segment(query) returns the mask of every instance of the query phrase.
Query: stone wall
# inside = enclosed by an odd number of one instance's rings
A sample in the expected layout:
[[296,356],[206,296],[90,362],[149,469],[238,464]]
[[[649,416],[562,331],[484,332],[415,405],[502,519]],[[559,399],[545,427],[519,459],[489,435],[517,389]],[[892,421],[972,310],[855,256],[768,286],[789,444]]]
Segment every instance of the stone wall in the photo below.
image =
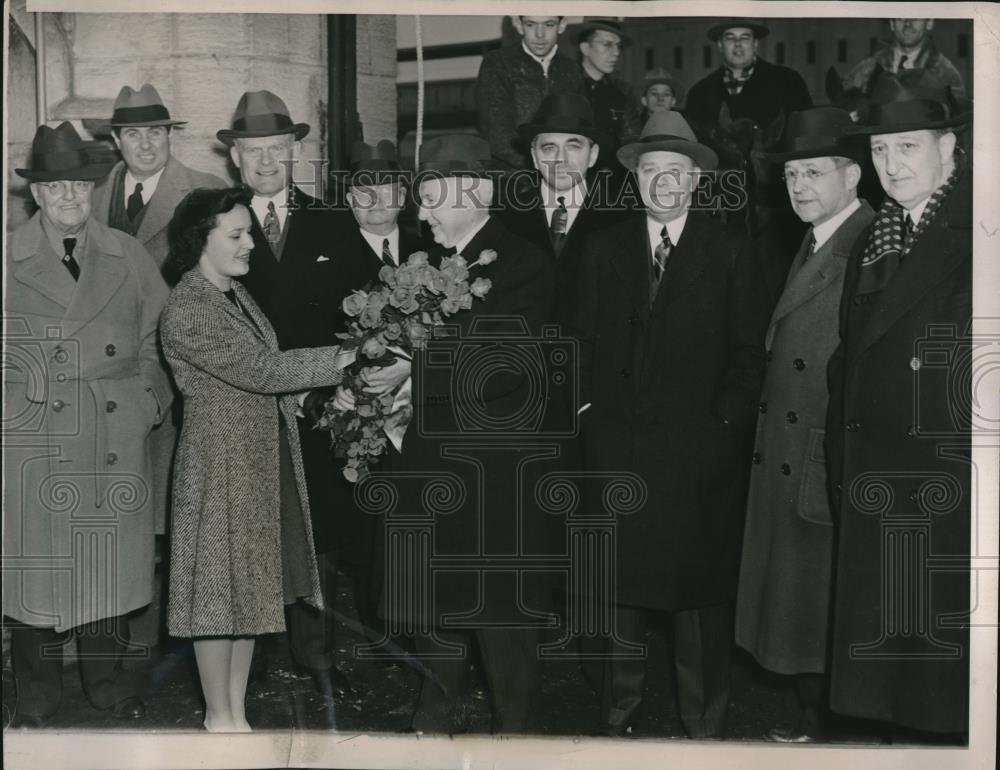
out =
[[[154,84],[174,118],[189,122],[172,134],[172,151],[183,163],[234,180],[238,178],[224,146],[215,139],[215,131],[228,125],[239,97],[246,90],[270,89],[285,99],[294,120],[307,122],[313,128],[303,142],[303,158],[326,158],[327,96],[328,92],[326,16],[319,15],[197,14],[45,14],[48,125],[71,119],[86,137],[105,135],[115,96],[123,85]],[[26,184],[11,169],[25,165],[35,127],[34,15],[25,11],[25,0],[11,2],[10,69],[6,96],[10,116],[7,232],[22,223],[32,208]],[[358,107],[367,141],[395,136],[396,107],[395,102],[396,49],[394,16],[359,16],[357,25]],[[312,168],[305,165],[301,174],[311,179]]]

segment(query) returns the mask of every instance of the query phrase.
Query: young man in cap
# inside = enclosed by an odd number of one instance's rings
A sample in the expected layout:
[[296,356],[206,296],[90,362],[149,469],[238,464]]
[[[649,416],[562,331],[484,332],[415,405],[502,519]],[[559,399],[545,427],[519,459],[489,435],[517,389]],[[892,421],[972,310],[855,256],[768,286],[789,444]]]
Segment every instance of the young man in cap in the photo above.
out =
[[171,132],[174,127],[184,125],[186,121],[173,120],[154,86],[146,82],[137,92],[129,86],[123,87],[117,97],[111,119],[112,138],[122,157],[105,180],[94,191],[94,216],[103,223],[134,236],[142,243],[162,268],[168,254],[167,227],[176,206],[191,190],[201,187],[222,188],[227,184],[218,177],[189,168],[174,157],[171,151]]
[[546,95],[553,92],[580,93],[583,86],[579,69],[573,61],[558,53],[558,37],[566,28],[565,18],[560,16],[511,16],[511,23],[522,38],[518,44],[489,52],[484,56],[478,75],[476,100],[479,112],[479,130],[489,143],[494,162],[498,168],[512,170],[530,168],[530,158],[517,141],[517,126],[531,120]]
[[889,19],[887,23],[893,39],[873,55],[864,59],[850,71],[844,80],[844,87],[865,89],[876,67],[894,74],[904,69],[920,69],[928,71],[950,88],[956,96],[964,95],[965,89],[962,76],[954,65],[940,50],[934,42],[931,33],[934,26],[934,19]]
[[623,48],[631,45],[631,39],[623,31],[621,22],[616,18],[588,17],[572,31],[572,40],[578,46],[585,94],[592,104],[599,135],[601,167],[616,168],[615,155],[618,148],[637,137],[640,129],[640,106],[630,85],[614,73]]
[[[744,234],[728,231],[704,213],[691,209],[700,174],[716,169],[716,153],[700,143],[678,112],[654,113],[638,141],[621,148],[617,158],[636,175],[646,212],[594,235],[583,252],[575,329],[580,342],[583,411],[579,423],[588,471],[632,472],[644,482],[644,505],[616,521],[614,620],[619,641],[642,644],[648,611],[671,612],[675,642],[674,660],[681,720],[691,738],[721,738],[728,706],[732,619],[744,503],[740,475],[749,458],[742,455],[754,422],[764,363],[763,338],[767,317],[750,241]],[[613,735],[628,735],[639,720],[646,660],[625,655],[613,644],[605,675],[601,731]]]
[[[526,732],[540,683],[538,615],[524,608],[547,609],[549,584],[521,571],[511,555],[537,551],[550,532],[544,517],[526,513],[530,501],[518,496],[517,469],[531,459],[524,446],[509,441],[520,425],[522,410],[537,402],[526,371],[511,362],[522,345],[534,346],[534,335],[548,316],[552,293],[551,263],[538,248],[510,232],[490,213],[494,184],[487,176],[491,150],[484,140],[467,134],[436,137],[421,147],[417,179],[419,218],[430,226],[436,245],[429,253],[430,265],[441,265],[444,258],[458,253],[472,266],[488,249],[497,252],[494,262],[469,267],[469,283],[492,282],[486,294],[449,319],[453,331],[432,339],[413,365],[413,416],[389,480],[397,486],[399,504],[386,514],[387,542],[400,544],[393,533],[419,516],[420,535],[402,541],[423,543],[427,549],[414,554],[401,545],[386,553],[391,575],[382,609],[392,622],[414,630],[416,653],[428,670],[411,727],[419,732],[467,732],[470,689],[468,658],[473,643],[478,645],[493,708],[493,732]],[[448,563],[469,565],[459,571],[440,569]],[[490,342],[486,348],[475,337],[486,334]],[[404,585],[402,596],[391,592]]]
[[[292,182],[291,174],[300,152],[300,141],[309,131],[309,125],[292,121],[284,101],[269,91],[245,92],[236,107],[231,128],[217,132],[218,139],[226,145],[244,183],[252,192],[251,207],[254,247],[250,255],[250,270],[241,280],[275,329],[281,350],[339,344],[335,335],[346,327],[347,317],[342,310],[342,299],[370,281],[373,266],[362,254],[341,249],[340,234],[346,232],[345,212],[336,212]],[[329,446],[329,437],[314,429],[312,420],[304,417],[298,421],[318,561],[327,609],[321,612],[300,601],[288,609],[289,644],[296,663],[312,675],[319,691],[345,693],[352,690],[346,678],[335,665],[334,618],[333,608],[336,604],[336,529],[331,512],[335,508],[339,478]]]
[[786,67],[769,62],[758,55],[759,41],[768,35],[769,29],[758,21],[743,19],[731,19],[712,26],[708,32],[709,39],[717,44],[723,61],[721,67],[695,84],[688,94],[685,111],[686,118],[698,129],[718,126],[720,109],[726,103],[733,120],[748,116],[758,128],[766,128],[779,116],[811,107],[812,103],[807,86],[799,73]]
[[121,666],[130,639],[125,614],[151,603],[154,565],[154,506],[148,435],[168,413],[173,392],[157,351],[157,323],[169,291],[153,259],[133,237],[105,226],[90,215],[94,182],[107,174],[110,166],[93,164],[74,127],[66,121],[54,129],[39,126],[33,142],[29,168],[15,170],[28,181],[39,211],[13,234],[5,258],[4,468],[3,611],[17,623],[11,630],[11,645],[18,699],[15,718],[23,726],[42,726],[60,705],[63,671],[61,649],[70,634],[78,638],[80,671],[85,694],[95,708],[108,709],[119,719],[138,719],[146,713],[136,682]]
[[645,110],[640,118],[643,125],[652,113],[671,110],[676,108],[683,98],[683,87],[679,81],[666,70],[661,67],[647,72],[639,86],[640,102]]
[[[973,488],[969,458],[975,378],[971,370],[972,210],[971,171],[956,143],[955,129],[972,118],[956,111],[943,84],[927,72],[911,77],[885,75],[876,85],[866,121],[846,131],[868,141],[875,169],[887,195],[869,231],[856,242],[848,264],[840,316],[840,345],[829,362],[830,404],[827,422],[826,448],[837,533],[831,652],[830,706],[835,712],[892,723],[895,727],[944,733],[960,744],[968,730],[970,573],[969,564]],[[931,560],[947,563],[947,570],[935,570]]]
[[797,723],[768,729],[766,739],[783,742],[812,742],[824,738],[826,702],[826,674],[833,546],[833,533],[822,447],[828,399],[826,363],[838,344],[837,319],[847,258],[855,241],[875,217],[871,207],[857,197],[860,151],[840,141],[844,130],[853,123],[848,112],[830,106],[794,113],[787,120],[785,146],[767,158],[782,165],[792,209],[810,227],[789,269],[786,284],[772,316],[765,340],[768,355],[751,474],[736,613],[736,641],[767,670],[796,677],[801,712]]
[[[154,86],[146,82],[137,92],[129,86],[123,87],[117,97],[111,119],[112,139],[123,157],[94,191],[94,217],[101,222],[135,237],[153,257],[162,272],[168,256],[167,226],[177,205],[190,191],[201,187],[220,188],[227,186],[224,181],[213,175],[194,170],[180,162],[171,152],[171,132],[174,127],[184,125],[185,121],[173,120]],[[157,536],[165,536],[170,502],[172,470],[180,424],[179,409],[152,432],[150,441],[154,472],[154,487],[152,491],[155,503]],[[134,641],[155,649],[160,641],[161,609],[159,601],[154,601],[143,612],[130,617]],[[175,404],[180,404],[179,394],[175,394]]]

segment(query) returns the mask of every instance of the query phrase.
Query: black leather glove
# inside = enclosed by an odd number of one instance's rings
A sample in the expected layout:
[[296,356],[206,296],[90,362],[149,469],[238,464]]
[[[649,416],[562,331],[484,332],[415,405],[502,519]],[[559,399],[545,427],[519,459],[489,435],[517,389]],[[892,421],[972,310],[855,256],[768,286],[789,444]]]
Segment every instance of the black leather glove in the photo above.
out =
[[307,418],[316,423],[325,412],[325,403],[334,397],[336,393],[337,386],[329,386],[315,389],[309,392],[304,399],[302,409]]

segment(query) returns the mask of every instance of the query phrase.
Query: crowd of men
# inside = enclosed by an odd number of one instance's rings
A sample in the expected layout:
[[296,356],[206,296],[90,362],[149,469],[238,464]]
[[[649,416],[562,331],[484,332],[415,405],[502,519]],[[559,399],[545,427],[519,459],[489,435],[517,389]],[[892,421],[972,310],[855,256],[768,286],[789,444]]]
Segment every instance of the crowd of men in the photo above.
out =
[[[968,401],[953,399],[929,347],[963,361],[971,319],[971,171],[956,135],[973,117],[952,67],[926,36],[932,20],[891,20],[896,44],[875,57],[883,69],[858,120],[838,107],[814,107],[800,75],[757,56],[767,25],[746,18],[721,21],[710,30],[724,64],[687,91],[668,71],[650,72],[637,93],[613,72],[628,35],[619,19],[589,19],[571,31],[579,62],[557,53],[564,17],[513,17],[521,42],[485,56],[479,76],[482,135],[443,136],[424,143],[412,182],[388,140],[354,146],[346,208],[333,208],[291,181],[308,130],[273,92],[247,92],[219,136],[251,198],[254,247],[244,284],[274,327],[282,349],[335,345],[347,322],[341,301],[426,243],[432,265],[457,252],[470,261],[491,248],[499,259],[471,272],[492,281],[488,295],[456,318],[458,342],[485,333],[497,350],[515,350],[550,325],[579,352],[568,379],[546,377],[542,392],[509,365],[472,392],[459,379],[463,353],[450,338],[430,342],[426,366],[412,368],[414,423],[376,475],[398,485],[401,517],[429,514],[435,537],[421,560],[389,547],[393,513],[366,514],[308,413],[298,423],[327,611],[296,602],[286,617],[291,655],[326,695],[349,692],[334,639],[338,571],[353,576],[359,617],[390,663],[420,660],[424,677],[413,730],[454,733],[468,730],[469,658],[478,649],[498,732],[530,732],[540,683],[544,618],[587,603],[609,617],[606,629],[574,638],[601,701],[600,735],[633,735],[642,715],[646,660],[642,644],[652,613],[667,613],[673,633],[673,666],[682,723],[690,738],[724,738],[734,641],[770,671],[796,677],[802,718],[767,731],[770,740],[804,742],[829,739],[832,714],[859,717],[883,726],[961,738],[968,728],[970,466]],[[143,612],[153,613],[154,536],[169,534],[170,461],[183,415],[156,347],[156,321],[168,292],[166,225],[187,191],[226,183],[182,164],[170,152],[174,121],[152,85],[121,89],[110,123],[122,160],[112,168],[94,162],[72,124],[39,128],[25,169],[39,211],[12,236],[6,262],[7,344],[24,348],[22,364],[5,365],[4,614],[11,620],[19,725],[43,726],[60,705],[62,643],[78,636],[83,686],[90,703],[125,720],[144,716],[143,698],[122,662]],[[781,139],[766,157],[805,233],[789,253],[700,197],[723,162],[714,138],[724,108],[760,129],[782,116]],[[609,577],[601,586],[560,583],[539,564],[566,549],[569,516],[537,490],[552,476],[584,480],[575,511],[615,521]],[[434,573],[430,602],[401,601],[386,575],[415,587],[438,557],[456,566]],[[634,206],[604,206],[595,195],[601,173],[638,191]],[[496,186],[496,170],[537,170],[515,206]],[[858,198],[863,169],[870,163],[881,185],[879,201]],[[526,403],[542,406],[523,443],[512,428]],[[634,499],[615,501],[605,482],[634,484]],[[411,199],[426,232],[401,226]],[[950,560],[947,572],[928,572],[928,554]],[[452,367],[431,366],[435,346],[451,355]],[[920,618],[894,616],[904,601]],[[73,550],[81,536],[95,547]]]

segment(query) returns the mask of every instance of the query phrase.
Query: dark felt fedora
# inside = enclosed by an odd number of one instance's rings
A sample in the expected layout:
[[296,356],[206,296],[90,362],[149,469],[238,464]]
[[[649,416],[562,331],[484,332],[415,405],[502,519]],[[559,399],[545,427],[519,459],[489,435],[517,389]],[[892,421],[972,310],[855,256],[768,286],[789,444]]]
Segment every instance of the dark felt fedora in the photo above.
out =
[[520,125],[517,130],[522,141],[529,144],[539,133],[561,133],[581,135],[593,141],[597,141],[597,128],[591,103],[584,95],[556,92],[547,96],[542,102],[532,122]]
[[731,18],[725,20],[710,27],[707,33],[708,38],[714,42],[718,42],[726,31],[733,28],[748,28],[753,32],[755,39],[762,39],[769,35],[769,28],[756,19],[744,18]]
[[20,176],[34,182],[67,180],[76,181],[92,181],[102,178],[108,174],[114,163],[97,160],[98,156],[106,157],[108,153],[102,152],[96,142],[90,146],[82,140],[76,130],[70,122],[66,121],[53,129],[45,125],[39,126],[33,139],[29,164],[30,168],[22,169],[16,168],[15,172]]
[[886,72],[880,75],[872,86],[867,110],[859,122],[845,130],[846,136],[856,136],[898,133],[908,131],[940,129],[960,126],[972,120],[971,102],[962,105],[954,96],[951,90],[938,77],[923,69],[909,69],[895,74]]
[[381,140],[374,146],[361,141],[353,142],[350,159],[350,174],[347,184],[369,186],[387,184],[399,181],[405,181],[408,175],[402,169],[398,161],[398,154],[395,144],[389,140]]
[[115,101],[113,113],[110,124],[113,128],[155,126],[167,126],[184,125],[186,121],[173,120],[154,86],[145,82],[138,91],[126,85],[121,89]]
[[613,17],[584,17],[583,22],[573,26],[569,36],[576,45],[580,43],[593,31],[601,30],[613,33],[621,39],[622,48],[632,45],[632,39],[622,31],[622,23],[620,19]]
[[431,138],[421,145],[418,172],[422,174],[434,174],[446,176],[487,176],[491,157],[490,147],[487,141],[473,134],[450,134]]
[[859,160],[858,143],[843,143],[844,131],[853,124],[850,114],[845,110],[834,107],[819,107],[791,113],[787,121],[782,145],[778,151],[764,153],[769,160],[776,163],[783,163],[790,160],[821,157],[844,157]]
[[667,151],[686,155],[692,159],[698,167],[704,171],[714,171],[718,164],[718,157],[712,149],[698,142],[692,129],[678,112],[671,110],[652,114],[643,127],[639,140],[621,147],[617,153],[618,160],[628,169],[634,171],[640,156],[645,153],[655,151]]
[[294,134],[295,140],[300,140],[309,133],[310,127],[307,123],[293,123],[287,107],[281,98],[269,91],[262,90],[243,93],[235,110],[231,128],[217,131],[217,139],[230,146],[236,138],[253,138],[287,134]]

